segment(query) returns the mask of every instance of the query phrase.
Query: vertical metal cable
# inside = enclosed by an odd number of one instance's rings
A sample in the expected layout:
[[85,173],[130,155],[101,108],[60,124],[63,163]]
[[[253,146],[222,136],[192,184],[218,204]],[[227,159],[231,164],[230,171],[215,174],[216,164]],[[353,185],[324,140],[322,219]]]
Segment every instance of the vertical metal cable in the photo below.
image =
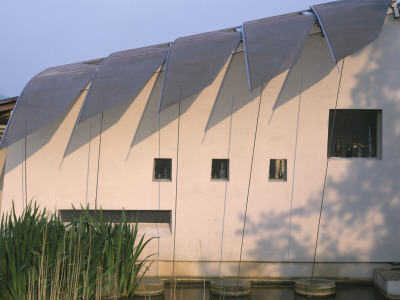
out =
[[337,107],[342,77],[344,66],[344,58],[343,61],[341,70],[337,92],[336,101],[334,111],[333,119],[331,128],[331,132],[329,138],[328,149],[326,165],[325,172],[323,188],[320,209],[319,218],[318,223],[316,240],[315,245],[314,255],[312,269],[311,280],[313,279],[314,275],[315,264],[316,258],[317,249],[319,236],[321,220],[325,192],[327,176],[328,169],[329,163],[329,153],[331,146],[332,142],[333,132],[335,121]]
[[248,185],[247,195],[246,202],[244,219],[243,226],[241,243],[240,256],[239,263],[237,280],[239,280],[241,264],[242,256],[243,245],[244,237],[246,222],[248,205],[250,188],[252,173],[253,164],[254,158],[255,147],[257,134],[259,119],[260,110],[262,97],[263,88],[263,84],[261,87],[259,104],[258,109],[254,139],[252,153],[251,163],[250,170]]
[[295,180],[296,160],[297,154],[298,136],[299,126],[300,112],[302,95],[303,85],[303,75],[301,78],[301,83],[299,99],[298,111],[297,122],[296,134],[295,145],[294,156],[293,165],[292,186],[291,196],[290,209],[289,233],[288,236],[288,262],[290,259],[290,254],[291,236],[292,216],[293,207],[294,187]]
[[99,147],[98,156],[97,173],[96,184],[95,201],[95,210],[97,210],[98,189],[99,176],[100,164],[101,147],[102,139],[102,135],[103,117],[103,111],[101,114],[100,135],[99,136]]
[[[172,275],[174,278],[175,257],[176,243],[176,235],[177,227],[176,229],[177,213],[177,209],[178,189],[178,174],[179,154],[180,134],[180,125],[181,105],[181,99],[179,99],[178,108],[178,122],[177,139],[177,143],[176,164],[176,185],[175,206],[174,227],[174,232],[173,253],[173,258]],[[180,87],[180,93],[181,91],[181,85]]]

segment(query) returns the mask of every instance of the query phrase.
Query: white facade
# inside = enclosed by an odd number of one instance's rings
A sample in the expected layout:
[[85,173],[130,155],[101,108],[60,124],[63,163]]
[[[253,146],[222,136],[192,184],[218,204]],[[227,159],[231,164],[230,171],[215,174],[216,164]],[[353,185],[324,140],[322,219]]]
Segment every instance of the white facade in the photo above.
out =
[[[339,71],[333,62],[324,38],[319,32],[311,34],[295,68],[275,78],[260,91],[249,92],[243,51],[239,49],[210,86],[197,95],[158,113],[163,71],[156,73],[134,101],[130,100],[84,122],[73,132],[75,123],[87,91],[83,91],[71,107],[53,123],[7,148],[1,209],[3,213],[10,210],[13,201],[18,212],[32,199],[52,210],[68,209],[87,205],[108,210],[130,209],[137,210],[171,210],[171,225],[140,224],[142,232],[159,237],[151,242],[145,252],[158,254],[148,274],[167,277],[237,276],[240,257],[244,216],[247,202],[247,214],[243,242],[240,276],[254,278],[286,278],[311,275],[327,159],[329,110],[334,108],[337,100],[337,109],[382,109],[380,158],[333,158],[329,160],[316,260],[315,275],[335,278],[372,279],[373,269],[380,264],[400,260],[400,233],[398,224],[400,211],[400,86],[399,82],[400,22],[389,15],[378,40],[338,63]],[[158,181],[153,179],[154,158],[172,158],[172,181]],[[287,181],[278,181],[268,179],[270,159],[287,159]],[[211,179],[211,159],[229,159],[229,181]],[[258,112],[259,116],[256,137],[255,132]]]

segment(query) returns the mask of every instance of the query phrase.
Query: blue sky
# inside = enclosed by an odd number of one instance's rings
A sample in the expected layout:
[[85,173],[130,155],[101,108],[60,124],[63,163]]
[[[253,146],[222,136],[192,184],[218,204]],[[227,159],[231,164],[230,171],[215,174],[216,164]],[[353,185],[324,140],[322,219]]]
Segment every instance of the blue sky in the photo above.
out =
[[172,41],[179,37],[204,32],[238,26],[247,21],[280,14],[308,9],[310,5],[326,2],[326,0],[288,0],[284,1],[252,0],[243,1],[231,0],[170,0],[166,1],[156,0],[79,0],[58,1],[52,0],[0,0],[0,95],[5,95],[10,97],[19,95],[28,81],[35,75],[48,67],[108,56],[112,52],[130,49]]

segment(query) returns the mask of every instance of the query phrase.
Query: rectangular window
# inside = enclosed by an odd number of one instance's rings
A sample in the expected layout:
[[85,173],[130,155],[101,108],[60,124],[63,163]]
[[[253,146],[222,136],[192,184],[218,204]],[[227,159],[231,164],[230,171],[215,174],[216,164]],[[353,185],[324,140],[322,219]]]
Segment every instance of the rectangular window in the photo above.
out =
[[[128,223],[160,223],[171,225],[171,210],[124,210],[126,218]],[[73,209],[62,209],[58,211],[62,221],[69,222],[74,218],[85,212],[85,210]],[[102,210],[104,220],[111,222],[119,222],[122,214],[122,210]],[[90,215],[96,219],[98,219],[99,214],[100,210],[93,210],[92,209],[88,210],[89,215]]]
[[171,169],[172,163],[172,159],[159,158],[155,158],[154,161],[153,176],[153,180],[162,181],[171,181],[172,179],[172,175]]
[[215,180],[229,180],[229,159],[212,159],[212,163],[211,178]]
[[[170,236],[171,232],[172,210],[124,210],[125,215],[128,223],[132,224],[137,222],[138,226],[138,236],[146,235],[146,237],[153,237]],[[85,212],[85,210],[63,209],[59,209],[59,215],[62,221],[67,222],[71,222],[75,216],[76,217]],[[122,210],[102,210],[103,218],[106,222],[117,223],[121,221]],[[89,215],[98,220],[100,211],[90,209],[88,211]]]
[[269,179],[272,180],[276,180],[287,181],[287,160],[285,159],[270,159],[269,174]]
[[[328,157],[381,157],[381,128],[382,110],[341,109],[337,109],[335,115],[335,110],[329,110],[329,122],[328,148],[330,143],[330,149],[328,149]],[[332,131],[332,124],[333,126],[333,134]],[[329,140],[332,136],[332,141]]]

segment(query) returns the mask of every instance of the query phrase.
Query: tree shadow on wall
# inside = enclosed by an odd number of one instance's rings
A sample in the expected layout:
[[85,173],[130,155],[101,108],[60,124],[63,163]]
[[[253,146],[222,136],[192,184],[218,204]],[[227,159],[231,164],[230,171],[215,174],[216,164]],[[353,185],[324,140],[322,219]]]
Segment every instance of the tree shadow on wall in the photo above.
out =
[[[365,107],[382,110],[382,154],[383,159],[374,158],[330,159],[326,186],[316,260],[318,262],[387,262],[400,261],[400,232],[398,228],[398,217],[400,213],[400,152],[398,148],[400,140],[400,130],[399,67],[392,62],[398,57],[400,42],[394,26],[385,26],[378,41],[368,46],[369,59],[355,76],[356,83],[351,91],[352,107]],[[244,240],[246,250],[245,255],[257,261],[313,262],[315,239],[317,231],[317,222],[322,198],[318,195],[309,196],[309,199],[299,199],[294,192],[292,214],[288,206],[284,212],[277,212],[266,203],[264,211],[255,216],[247,216],[246,229]],[[246,248],[246,239],[251,239],[255,241],[254,245]],[[345,68],[351,68],[351,59],[345,61]],[[317,268],[316,273],[323,272],[323,268]],[[333,175],[332,170],[341,170]],[[238,229],[236,234],[241,235],[242,231]],[[238,218],[243,222],[243,214]],[[314,220],[308,224],[306,220]],[[250,196],[249,207],[252,205]],[[389,19],[388,23],[396,21]],[[305,276],[311,276],[308,272]],[[298,156],[297,160],[303,159]]]

